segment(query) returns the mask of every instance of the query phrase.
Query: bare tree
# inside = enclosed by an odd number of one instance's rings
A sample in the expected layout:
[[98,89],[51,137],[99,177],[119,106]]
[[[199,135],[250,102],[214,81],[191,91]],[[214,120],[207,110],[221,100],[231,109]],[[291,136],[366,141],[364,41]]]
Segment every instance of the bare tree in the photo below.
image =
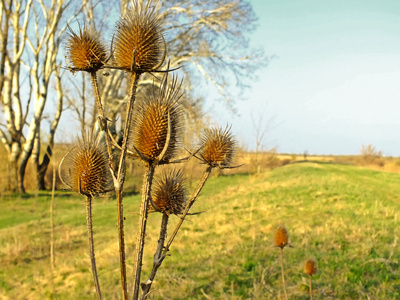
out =
[[[0,132],[2,141],[8,152],[11,169],[9,189],[25,192],[24,181],[25,169],[34,149],[35,141],[41,143],[38,138],[44,110],[48,99],[51,94],[50,83],[54,80],[56,84],[56,92],[57,106],[49,132],[49,147],[41,164],[38,159],[39,151],[35,153],[35,168],[38,180],[42,181],[52,152],[51,150],[54,137],[61,116],[63,96],[62,87],[59,73],[55,74],[57,67],[57,60],[63,35],[69,21],[66,17],[69,7],[73,6],[74,1],[70,0],[52,1],[34,0],[1,0],[1,24],[2,58],[0,67],[3,74],[1,78],[3,111],[6,123],[2,125]],[[68,16],[73,18],[80,13],[88,0],[84,0],[78,7],[73,7],[74,14]],[[3,44],[13,38],[13,43]]]
[[[181,75],[186,78],[183,87],[185,91],[185,107],[187,115],[191,118],[202,116],[197,114],[199,106],[202,102],[201,93],[193,94],[193,82],[213,85],[230,108],[234,108],[234,101],[239,98],[238,94],[254,80],[254,71],[268,64],[268,58],[260,51],[249,47],[247,36],[255,27],[256,18],[251,5],[247,1],[241,0],[183,0],[160,0],[156,8],[161,15],[161,19],[168,24],[166,39],[170,68],[180,68]],[[123,74],[111,70],[105,73],[109,76],[99,76],[100,95],[106,112],[111,120],[122,119],[127,101],[126,92],[129,86]],[[108,24],[109,19],[96,19],[95,15],[104,15],[111,9],[106,2],[96,5],[88,5],[85,13],[86,17],[94,28],[112,28],[114,24]],[[144,74],[138,88],[138,93],[145,93],[146,89],[153,88],[153,83],[160,84],[153,79],[156,74]],[[120,13],[124,12],[131,2],[127,0],[121,0]],[[140,4],[145,1],[139,0]]]
[[[270,131],[273,125],[274,121],[274,117],[267,117],[265,111],[258,111],[256,115],[251,112],[251,117],[254,133],[255,142],[254,155],[254,159],[255,171],[260,174],[261,170],[261,163],[263,151],[265,151],[266,141],[267,135]],[[277,148],[272,148],[267,151],[274,154]]]

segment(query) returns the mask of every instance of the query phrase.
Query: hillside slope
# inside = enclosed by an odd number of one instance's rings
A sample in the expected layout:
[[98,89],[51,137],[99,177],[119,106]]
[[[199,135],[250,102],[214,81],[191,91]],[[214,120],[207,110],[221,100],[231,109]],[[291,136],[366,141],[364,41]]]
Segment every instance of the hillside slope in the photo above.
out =
[[[299,163],[290,165],[259,175],[237,175],[213,177],[208,182],[193,210],[206,212],[191,217],[183,226],[153,285],[155,299],[277,299],[283,292],[279,259],[279,249],[273,246],[273,237],[277,225],[286,225],[293,248],[284,248],[287,289],[290,299],[308,299],[308,282],[303,270],[307,258],[315,258],[318,264],[318,273],[313,277],[314,299],[394,299],[400,297],[399,238],[400,175],[341,165],[317,163]],[[95,299],[87,247],[83,199],[59,193],[56,199],[55,220],[55,251],[56,263],[52,278],[49,263],[49,194],[26,199],[10,198],[0,201],[0,298],[29,299],[53,298],[54,293],[58,299]],[[106,299],[120,299],[119,268],[115,202],[111,199],[98,199],[94,204],[94,229],[100,282]],[[132,274],[132,258],[136,233],[139,196],[125,197],[128,274]],[[149,227],[144,269],[147,275],[150,270],[159,230],[160,215],[152,214],[149,218]],[[178,218],[171,217],[170,229]]]

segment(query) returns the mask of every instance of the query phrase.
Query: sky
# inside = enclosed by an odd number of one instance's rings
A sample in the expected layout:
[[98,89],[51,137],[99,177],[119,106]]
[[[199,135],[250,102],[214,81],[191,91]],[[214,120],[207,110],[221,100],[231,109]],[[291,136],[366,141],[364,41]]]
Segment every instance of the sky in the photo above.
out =
[[260,128],[266,128],[265,149],[276,147],[279,153],[297,153],[347,155],[360,153],[361,146],[370,144],[387,156],[400,156],[400,0],[322,0],[250,0],[258,19],[258,28],[249,36],[252,47],[261,47],[266,54],[274,57],[266,68],[258,72],[258,78],[245,94],[245,99],[236,101],[237,115],[232,115],[222,102],[213,101],[206,104],[206,109],[211,116],[212,121],[221,125],[232,124],[232,130],[241,144],[253,150],[255,146],[255,121],[262,118],[263,124]]

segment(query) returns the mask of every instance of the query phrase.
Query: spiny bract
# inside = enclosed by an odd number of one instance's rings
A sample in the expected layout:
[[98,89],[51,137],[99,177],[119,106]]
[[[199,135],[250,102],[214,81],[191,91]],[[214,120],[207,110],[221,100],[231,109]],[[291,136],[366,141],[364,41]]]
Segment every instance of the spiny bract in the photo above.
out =
[[235,150],[236,142],[231,132],[230,131],[230,127],[226,127],[225,129],[219,128],[206,129],[202,138],[201,149],[199,152],[200,159],[205,163],[213,167],[229,167],[232,162],[233,157]]
[[60,178],[69,188],[83,195],[93,197],[110,191],[111,177],[108,165],[109,163],[107,151],[105,146],[98,135],[91,133],[83,133],[81,138],[79,138],[75,147],[65,156],[60,164]]
[[[146,158],[146,162],[151,162],[160,159],[159,163],[164,163],[169,161],[175,154],[179,144],[181,131],[183,124],[183,113],[179,101],[181,96],[179,91],[180,87],[174,78],[169,84],[165,75],[157,95],[151,93],[140,100],[137,105],[135,111],[135,117],[133,121],[131,145],[132,151],[135,153],[134,147]],[[159,158],[167,142],[168,144],[164,156]]]
[[155,6],[151,6],[151,0],[145,5],[133,0],[132,7],[117,24],[115,37],[114,56],[115,65],[120,68],[130,72],[132,71],[133,56],[135,55],[135,63],[134,68],[140,71],[148,71],[162,64],[164,59],[164,55],[166,50],[163,35],[162,23],[158,13],[156,11]]
[[156,181],[153,191],[152,195],[152,199],[156,207],[151,210],[158,210],[163,213],[169,214],[173,214],[177,215],[182,214],[185,207],[186,201],[184,184],[183,173],[179,170],[177,171],[165,172],[161,178]]
[[81,71],[94,72],[100,69],[104,64],[107,58],[106,48],[100,39],[99,34],[91,30],[86,27],[82,28],[84,29],[79,28],[79,32],[75,33],[70,27],[69,30],[69,37],[66,44],[66,57],[67,61],[70,65],[70,69],[73,71]]

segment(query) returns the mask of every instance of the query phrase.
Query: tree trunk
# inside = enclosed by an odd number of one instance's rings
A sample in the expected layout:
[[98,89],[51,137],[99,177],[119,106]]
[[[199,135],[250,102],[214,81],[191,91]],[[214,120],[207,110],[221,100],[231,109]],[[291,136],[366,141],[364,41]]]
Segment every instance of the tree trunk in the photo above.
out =
[[11,153],[9,155],[9,167],[10,167],[8,175],[8,190],[13,192],[17,192],[18,190],[19,183],[18,176],[18,162],[21,152],[21,146],[19,143],[15,142],[12,145],[11,149]]

